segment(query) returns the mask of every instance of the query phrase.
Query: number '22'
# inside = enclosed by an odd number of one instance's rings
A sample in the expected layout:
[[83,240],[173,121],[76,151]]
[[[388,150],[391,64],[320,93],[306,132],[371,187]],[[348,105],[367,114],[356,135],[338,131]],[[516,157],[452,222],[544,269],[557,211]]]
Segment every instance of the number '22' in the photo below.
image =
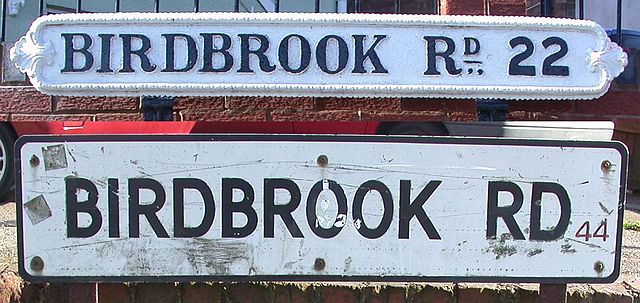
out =
[[[510,45],[512,49],[520,45],[526,46],[522,52],[517,54],[510,60],[509,67],[509,75],[536,76],[536,70],[535,66],[527,65],[521,65],[522,62],[531,56],[534,52],[534,43],[527,37],[520,36],[510,40]],[[560,47],[558,51],[547,56],[543,62],[542,71],[542,75],[563,76],[569,76],[569,66],[552,65],[567,54],[568,48],[566,41],[558,37],[550,37],[541,42],[545,49],[549,48],[551,46],[556,45]]]

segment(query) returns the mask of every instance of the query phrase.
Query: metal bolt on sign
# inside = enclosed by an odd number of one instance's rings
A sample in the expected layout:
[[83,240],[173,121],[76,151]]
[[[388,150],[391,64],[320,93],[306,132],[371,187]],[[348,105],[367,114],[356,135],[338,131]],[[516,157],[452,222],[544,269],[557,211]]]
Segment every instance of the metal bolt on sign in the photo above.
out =
[[328,164],[328,157],[325,155],[319,155],[317,159],[317,164],[322,167],[326,167]]
[[601,169],[605,172],[609,172],[611,170],[612,164],[609,160],[604,160],[601,164]]
[[326,265],[325,260],[321,258],[316,258],[314,264],[314,270],[319,271],[325,270],[324,269]]
[[29,161],[30,165],[33,167],[34,167],[38,166],[40,162],[39,158],[35,155],[32,155],[32,156]]
[[42,258],[38,256],[36,256],[31,259],[30,264],[31,269],[38,272],[42,271],[44,268],[44,262]]
[[598,261],[594,263],[594,270],[599,273],[603,272],[605,268],[604,262]]

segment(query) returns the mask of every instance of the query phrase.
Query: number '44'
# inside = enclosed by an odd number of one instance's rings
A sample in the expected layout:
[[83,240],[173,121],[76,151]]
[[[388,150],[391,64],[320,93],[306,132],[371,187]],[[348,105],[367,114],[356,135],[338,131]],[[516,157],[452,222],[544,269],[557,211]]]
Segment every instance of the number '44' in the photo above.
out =
[[593,233],[593,235],[590,231],[590,222],[588,221],[584,222],[577,231],[575,235],[576,238],[583,238],[586,242],[593,238],[594,239],[601,238],[604,242],[609,236],[607,233],[607,221],[606,219],[600,222],[600,223]]

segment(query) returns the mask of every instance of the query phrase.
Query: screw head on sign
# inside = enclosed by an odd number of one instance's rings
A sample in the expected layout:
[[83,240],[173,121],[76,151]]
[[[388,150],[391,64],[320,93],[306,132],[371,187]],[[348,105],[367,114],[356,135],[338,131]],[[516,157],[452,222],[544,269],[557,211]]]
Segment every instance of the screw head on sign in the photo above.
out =
[[325,259],[320,258],[316,258],[314,264],[314,270],[319,271],[324,270],[326,264],[324,260]]
[[599,261],[597,261],[594,265],[594,270],[598,273],[600,273],[604,271],[605,267],[603,262]]
[[32,258],[30,262],[30,266],[33,271],[39,272],[43,270],[44,266],[44,262],[42,258],[38,256],[36,256]]
[[39,159],[36,155],[32,155],[29,161],[30,165],[33,167],[35,167],[39,165],[40,164],[40,160]]
[[322,167],[326,167],[328,164],[328,157],[325,155],[319,155],[317,159],[317,164]]
[[603,160],[601,164],[601,169],[605,172],[607,172],[611,170],[612,164],[609,160]]

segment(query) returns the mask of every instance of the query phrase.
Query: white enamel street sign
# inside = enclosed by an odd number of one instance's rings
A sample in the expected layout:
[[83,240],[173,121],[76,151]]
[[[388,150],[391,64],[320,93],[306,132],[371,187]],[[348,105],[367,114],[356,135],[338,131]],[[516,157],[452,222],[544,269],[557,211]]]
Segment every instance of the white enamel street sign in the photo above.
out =
[[594,99],[604,94],[613,78],[620,74],[627,63],[627,57],[620,47],[611,42],[602,28],[592,21],[522,17],[346,14],[173,13],[169,14],[119,13],[115,14],[68,14],[47,16],[36,19],[27,34],[17,42],[10,55],[15,64],[30,77],[34,87],[45,93],[57,95],[134,96],[162,95],[173,96],[191,95],[210,96],[244,95],[251,96],[423,97],[530,99]]
[[145,136],[21,137],[16,147],[17,189],[19,236],[19,268],[23,277],[35,281],[92,281],[303,280],[537,282],[612,282],[619,274],[623,204],[627,163],[627,149],[618,142],[540,141],[496,139],[339,136],[248,136]]

